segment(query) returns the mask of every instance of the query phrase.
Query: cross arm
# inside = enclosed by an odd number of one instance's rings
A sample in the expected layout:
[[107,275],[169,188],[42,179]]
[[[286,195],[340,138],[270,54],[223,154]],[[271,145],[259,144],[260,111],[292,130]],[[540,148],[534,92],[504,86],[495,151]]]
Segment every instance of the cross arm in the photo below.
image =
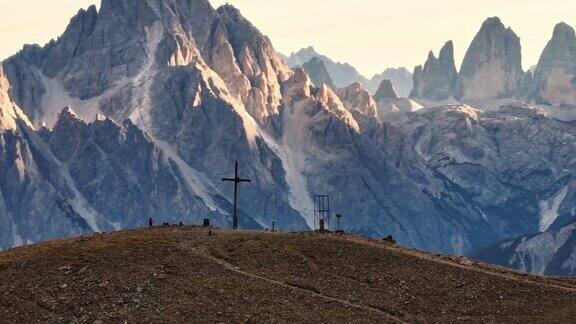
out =
[[226,178],[222,178],[222,181],[235,182],[251,182],[251,180],[247,179],[242,179]]

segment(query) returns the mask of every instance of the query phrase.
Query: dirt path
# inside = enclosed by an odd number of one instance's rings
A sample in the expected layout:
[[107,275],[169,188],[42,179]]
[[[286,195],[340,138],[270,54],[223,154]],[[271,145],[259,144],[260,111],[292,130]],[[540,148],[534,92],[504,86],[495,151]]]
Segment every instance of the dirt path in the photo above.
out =
[[213,262],[227,270],[237,274],[243,276],[258,280],[261,280],[273,285],[310,294],[328,301],[336,302],[344,306],[360,309],[365,311],[377,313],[392,321],[400,323],[409,323],[410,319],[415,317],[408,314],[403,314],[404,319],[392,313],[392,312],[381,308],[359,304],[340,298],[328,296],[309,289],[292,285],[266,277],[244,271],[222,259],[217,258],[209,254],[205,246],[198,248],[192,248],[193,253],[198,256]]

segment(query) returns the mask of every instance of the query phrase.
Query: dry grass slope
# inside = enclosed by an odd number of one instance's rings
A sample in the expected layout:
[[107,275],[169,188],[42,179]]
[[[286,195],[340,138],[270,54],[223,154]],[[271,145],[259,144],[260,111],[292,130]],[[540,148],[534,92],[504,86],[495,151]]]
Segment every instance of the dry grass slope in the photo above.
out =
[[0,254],[0,317],[3,323],[64,322],[314,322],[538,322],[576,322],[576,280],[530,276],[462,259],[423,253],[359,237],[308,233],[235,232],[216,229],[211,237],[206,229],[187,227],[169,227],[101,234],[88,238],[69,239],[15,249]]

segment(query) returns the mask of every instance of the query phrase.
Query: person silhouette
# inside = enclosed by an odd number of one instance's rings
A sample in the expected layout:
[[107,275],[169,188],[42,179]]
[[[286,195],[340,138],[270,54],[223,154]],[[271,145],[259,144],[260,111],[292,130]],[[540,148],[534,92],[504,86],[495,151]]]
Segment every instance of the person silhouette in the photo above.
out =
[[154,223],[153,218],[150,218],[148,222],[149,226],[149,227],[153,227]]

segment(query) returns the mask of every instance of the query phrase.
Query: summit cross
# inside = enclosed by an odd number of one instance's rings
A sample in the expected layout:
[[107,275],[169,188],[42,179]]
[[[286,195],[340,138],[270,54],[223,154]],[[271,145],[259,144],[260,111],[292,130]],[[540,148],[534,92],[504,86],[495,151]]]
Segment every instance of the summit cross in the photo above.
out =
[[252,181],[249,179],[241,179],[239,176],[238,167],[238,163],[239,162],[235,161],[235,173],[234,178],[223,178],[222,181],[227,182],[234,182],[234,191],[233,212],[233,216],[232,214],[233,222],[233,229],[238,229],[238,185],[244,182],[249,183]]

